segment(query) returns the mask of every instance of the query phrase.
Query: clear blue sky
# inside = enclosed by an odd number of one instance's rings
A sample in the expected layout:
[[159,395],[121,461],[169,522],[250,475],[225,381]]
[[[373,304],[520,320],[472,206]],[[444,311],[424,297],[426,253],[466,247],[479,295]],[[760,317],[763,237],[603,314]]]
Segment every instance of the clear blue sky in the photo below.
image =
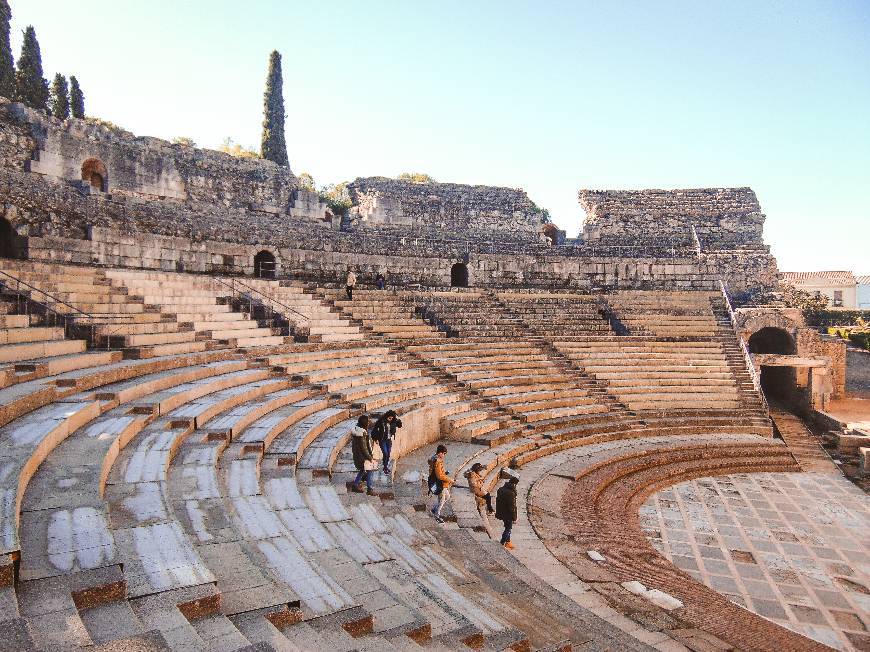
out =
[[870,274],[870,0],[671,2],[293,2],[273,0],[121,0],[78,3],[67,0],[10,0],[13,12],[13,51],[18,56],[23,26],[35,25],[48,78],[58,71],[77,75],[85,89],[87,114],[108,119],[140,135],[192,137],[199,145],[215,147],[228,135],[241,144],[258,145],[267,57],[272,48],[283,54],[289,156],[294,172],[309,171],[320,184],[371,175],[393,176],[406,171],[427,172],[438,180],[522,187],[574,237],[583,217],[575,197],[578,188],[752,186],[767,216],[766,237],[784,270],[848,269]]

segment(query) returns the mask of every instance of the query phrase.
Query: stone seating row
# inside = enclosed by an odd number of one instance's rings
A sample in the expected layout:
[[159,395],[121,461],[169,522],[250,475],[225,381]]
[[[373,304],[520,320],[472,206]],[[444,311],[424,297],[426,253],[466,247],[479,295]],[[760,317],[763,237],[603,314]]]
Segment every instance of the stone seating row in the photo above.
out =
[[606,384],[610,392],[631,409],[638,411],[684,409],[738,409],[741,405],[737,384],[724,353],[724,348],[717,342],[652,341],[626,336],[602,341],[593,340],[555,342],[556,348],[585,371]]
[[294,334],[305,336],[306,340],[312,342],[337,342],[361,340],[363,336],[359,328],[338,311],[333,310],[330,303],[322,301],[319,293],[315,294],[308,291],[298,282],[261,279],[244,279],[242,290],[249,286],[258,292],[255,297],[265,297],[271,301],[270,305],[282,314],[291,323]]
[[66,339],[64,327],[42,325],[47,321],[44,316],[33,314],[15,314],[19,307],[18,302],[0,302],[0,389],[21,383],[74,370],[107,364],[121,359],[120,352],[103,351],[86,353],[87,341]]
[[[142,380],[145,387],[160,390],[139,399],[129,382],[103,388],[98,397],[108,409],[97,426],[63,442],[73,448],[57,450],[60,463],[77,454],[99,464],[94,446],[115,447],[118,441],[113,435],[128,441],[113,463],[105,485],[110,516],[101,518],[94,505],[78,506],[70,510],[34,503],[40,509],[24,510],[25,520],[53,513],[56,523],[52,530],[62,536],[50,537],[45,545],[60,569],[73,570],[80,583],[88,573],[79,564],[102,564],[111,561],[110,553],[127,555],[124,569],[129,608],[120,609],[116,599],[75,615],[76,596],[85,590],[93,598],[107,587],[117,593],[116,582],[77,589],[62,608],[31,626],[33,635],[44,644],[59,637],[74,635],[81,644],[96,639],[100,619],[93,614],[111,612],[119,623],[114,630],[132,633],[150,625],[160,630],[165,639],[176,643],[214,640],[216,650],[225,645],[245,641],[209,604],[209,594],[204,586],[212,583],[211,566],[203,564],[204,555],[194,555],[176,520],[168,517],[173,485],[189,500],[206,501],[216,484],[201,467],[212,467],[219,448],[233,446],[232,438],[237,436],[240,456],[228,462],[224,483],[230,496],[241,500],[253,497],[257,465],[249,463],[251,441],[268,441],[263,435],[250,434],[258,429],[256,420],[240,433],[228,432],[226,419],[243,418],[242,405],[252,403],[276,405],[277,395],[294,390],[285,387],[287,380],[263,378],[264,369],[233,371],[193,382],[196,387],[177,386],[163,389],[166,379]],[[22,613],[32,617],[40,607],[29,600],[38,596],[39,556],[22,558],[23,588]],[[420,591],[436,590],[441,599],[454,602],[448,611],[456,618],[471,610],[467,598],[430,576],[433,566],[424,564],[426,583],[421,584]],[[212,505],[195,508],[185,505],[189,520],[182,519],[189,532],[209,542],[208,552],[219,553],[215,543],[199,525],[219,524]],[[277,546],[277,539],[262,547],[263,556],[271,555],[275,574],[300,567],[290,548]],[[67,483],[84,479],[79,467],[71,473],[67,464],[44,465],[48,482]],[[183,597],[182,609],[192,620],[180,623],[173,603],[163,620],[153,617],[158,595],[166,594],[168,604]],[[122,398],[135,402],[135,417],[115,413]],[[90,498],[98,495],[99,474],[95,465],[89,474]],[[495,632],[506,628],[478,610],[474,612]],[[270,433],[288,424],[284,419],[263,427]],[[281,611],[284,619],[294,620],[286,606],[293,603],[292,598]],[[34,484],[39,501],[50,493]],[[26,531],[42,532],[41,526],[25,527]],[[193,615],[196,604],[207,613]],[[216,422],[220,410],[227,413],[220,423]],[[285,623],[272,610],[272,620]],[[107,577],[94,575],[94,579],[105,583]],[[66,535],[64,524],[69,525],[73,533]],[[92,542],[105,542],[96,550]],[[248,526],[258,522],[244,518]],[[312,578],[306,575],[300,587]],[[276,499],[287,494],[278,490]],[[177,474],[172,465],[180,462]],[[108,530],[115,541],[109,544]],[[68,626],[56,628],[61,620]],[[212,566],[223,570],[222,562]],[[108,521],[111,528],[101,527]]]
[[[822,646],[737,606],[670,564],[653,549],[641,530],[638,513],[647,495],[688,478],[737,472],[794,471],[797,464],[782,444],[738,433],[726,436],[704,436],[688,439],[658,438],[580,449],[548,466],[545,474],[532,484],[528,497],[528,518],[539,540],[558,561],[613,606],[635,620],[649,622],[653,613],[663,630],[690,646],[705,644],[715,648],[820,650]],[[587,551],[595,551],[597,561],[591,559]]]
[[612,333],[611,324],[602,316],[600,301],[590,295],[574,294],[538,294],[499,292],[495,295],[499,302],[510,312],[520,317],[527,326],[531,335],[549,338],[553,337]]
[[[726,631],[698,618],[697,612],[686,615],[636,600],[614,582],[635,582],[639,579],[685,601],[681,579],[664,585],[655,583],[661,574],[657,564],[649,575],[632,564],[643,546],[638,541],[628,540],[621,532],[624,523],[636,525],[638,504],[635,499],[630,510],[606,516],[598,504],[610,506],[614,499],[597,496],[594,484],[584,491],[574,490],[569,499],[555,495],[550,484],[535,493],[537,481],[547,472],[546,482],[555,482],[562,491],[571,486],[581,460],[584,468],[595,468],[596,460],[642,461],[636,469],[655,469],[658,476],[678,483],[684,451],[692,451],[686,459],[699,459],[695,472],[701,475],[715,472],[724,464],[746,469],[791,469],[795,463],[784,447],[732,423],[716,435],[703,426],[692,432],[676,421],[666,428],[642,422],[614,428],[611,432],[555,443],[539,440],[517,441],[491,448],[464,443],[458,451],[451,446],[449,467],[455,469],[458,490],[453,492],[453,508],[459,527],[483,533],[482,524],[464,479],[464,472],[476,461],[484,464],[487,486],[494,492],[502,468],[509,466],[521,469],[521,504],[532,489],[528,511],[520,504],[520,522],[514,526],[514,538],[519,542],[515,555],[530,569],[596,613],[618,623],[647,642],[674,650],[674,638],[695,649],[694,645],[725,645],[719,636],[734,642],[735,631]],[[577,534],[570,540],[578,552],[565,556],[565,528],[577,505],[582,505],[591,518],[608,518],[608,534],[601,534],[601,524],[590,522],[577,531],[595,540],[579,543]],[[622,476],[601,475],[604,491],[625,492]],[[611,565],[620,545],[628,546],[619,561],[629,565],[616,576]],[[607,563],[594,563],[586,556],[587,549],[602,554]],[[658,633],[642,631],[653,622],[658,622]],[[804,638],[795,649],[813,649]],[[498,536],[497,522],[490,524],[494,535]],[[530,524],[527,515],[535,514]]]
[[425,322],[415,311],[420,303],[419,294],[393,290],[355,290],[353,300],[348,300],[344,291],[339,289],[325,289],[320,290],[330,303],[342,311],[342,315],[360,325],[363,330],[374,335],[393,340],[406,340],[418,338],[436,338],[445,337],[446,333]]
[[127,347],[139,357],[147,355],[165,355],[206,350],[206,342],[196,342],[196,333],[189,327],[181,326],[172,316],[163,314],[156,306],[146,304],[142,298],[129,294],[128,288],[115,286],[103,270],[85,267],[39,263],[31,261],[18,261],[2,260],[2,270],[27,283],[21,289],[31,299],[72,320],[78,328],[99,346]]

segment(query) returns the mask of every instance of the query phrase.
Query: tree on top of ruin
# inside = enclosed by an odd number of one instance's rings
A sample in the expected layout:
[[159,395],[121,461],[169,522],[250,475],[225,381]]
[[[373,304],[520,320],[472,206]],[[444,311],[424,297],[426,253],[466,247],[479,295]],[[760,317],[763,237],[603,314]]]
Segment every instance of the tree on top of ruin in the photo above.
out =
[[53,116],[60,119],[67,119],[70,115],[70,104],[67,80],[62,74],[57,73],[54,78],[51,89],[52,102],[51,111]]
[[6,0],[0,0],[0,96],[12,99],[15,95],[15,78],[14,61],[11,49],[10,38],[10,34],[11,8]]
[[261,147],[261,157],[284,166],[289,166],[285,136],[285,111],[282,90],[283,82],[282,78],[281,57],[280,52],[274,51],[270,54],[264,101],[264,116]]
[[226,137],[221,146],[218,147],[218,151],[226,153],[237,158],[250,159],[256,159],[260,158],[259,154],[251,148],[245,147],[238,143],[234,142],[231,138]]
[[407,172],[398,175],[397,179],[399,180],[406,181],[417,184],[432,184],[437,183],[435,179],[428,174],[416,172]]
[[44,78],[39,44],[33,26],[28,26],[25,31],[21,54],[17,63],[15,100],[23,103],[35,109],[46,111],[48,107],[49,93],[48,81]]
[[70,76],[70,105],[72,116],[76,118],[83,119],[85,116],[84,99],[84,95],[80,87],[78,80],[75,76]]
[[299,188],[307,190],[316,192],[316,186],[315,181],[313,177],[310,173],[306,172],[301,172],[297,177]]

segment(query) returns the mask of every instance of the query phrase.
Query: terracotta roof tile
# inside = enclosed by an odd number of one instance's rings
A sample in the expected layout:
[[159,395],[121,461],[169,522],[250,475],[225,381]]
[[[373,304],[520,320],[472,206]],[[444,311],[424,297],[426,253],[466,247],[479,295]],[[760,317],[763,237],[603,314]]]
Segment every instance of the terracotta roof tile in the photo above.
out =
[[798,282],[824,282],[839,285],[854,285],[856,281],[855,277],[851,271],[821,271],[817,272],[782,272],[783,280],[793,283]]

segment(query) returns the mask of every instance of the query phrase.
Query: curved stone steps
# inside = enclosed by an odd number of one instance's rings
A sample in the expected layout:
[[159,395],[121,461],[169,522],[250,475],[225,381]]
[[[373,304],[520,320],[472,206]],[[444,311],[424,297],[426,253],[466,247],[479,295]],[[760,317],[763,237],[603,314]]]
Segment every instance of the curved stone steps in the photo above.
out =
[[[678,598],[684,604],[668,614],[678,627],[694,626],[741,649],[755,650],[772,649],[819,650],[824,647],[735,606],[722,596],[694,581],[658,555],[648,544],[639,526],[638,511],[646,496],[661,488],[688,478],[726,473],[796,469],[796,464],[784,447],[755,438],[734,436],[726,439],[710,438],[701,446],[697,442],[669,446],[666,440],[636,446],[633,450],[599,450],[596,454],[573,460],[553,469],[557,485],[543,491],[538,500],[533,496],[531,503],[537,510],[531,519],[545,542],[582,579],[596,583],[596,590],[623,609],[638,601],[613,583],[637,579]],[[590,549],[601,552],[606,561],[591,565],[571,550],[585,551]],[[620,524],[618,533],[614,523]]]

